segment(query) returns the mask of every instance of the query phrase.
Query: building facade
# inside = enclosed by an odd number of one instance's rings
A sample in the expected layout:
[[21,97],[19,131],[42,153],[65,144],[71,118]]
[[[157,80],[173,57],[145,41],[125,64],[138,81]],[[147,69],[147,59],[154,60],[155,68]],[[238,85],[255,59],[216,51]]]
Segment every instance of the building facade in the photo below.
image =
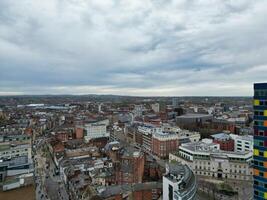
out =
[[92,139],[104,137],[109,137],[110,135],[108,131],[107,132],[107,127],[109,123],[109,121],[107,120],[103,120],[101,121],[93,122],[85,124],[84,126],[85,132],[84,139],[87,143],[88,142]]
[[179,138],[178,134],[170,132],[156,132],[152,137],[152,153],[156,155],[161,158],[166,158],[170,155],[168,154],[175,151],[178,149],[179,145],[178,140],[179,142]]
[[213,142],[219,144],[220,144],[220,149],[226,151],[234,151],[235,147],[235,143],[233,139],[231,138],[229,134],[223,133],[220,133],[216,134],[210,136],[213,138]]
[[166,168],[166,173],[163,177],[163,199],[174,200],[191,200],[195,199],[195,196],[197,188],[196,180],[195,176],[188,166],[179,164],[180,163],[170,163]]
[[254,199],[258,200],[267,199],[267,83],[255,83],[254,86]]
[[172,160],[180,162],[189,166],[193,171],[196,175],[203,176],[212,177],[220,179],[245,180],[252,181],[253,177],[253,173],[252,162],[253,156],[252,152],[239,152],[223,151],[219,149],[219,144],[211,143],[206,143],[201,141],[196,143],[189,143],[183,144],[179,147],[179,151],[177,153],[168,155],[171,162]]
[[253,136],[251,135],[239,135],[231,134],[230,133],[231,139],[232,137],[235,142],[235,151],[240,152],[247,151],[251,151],[252,153],[253,149]]

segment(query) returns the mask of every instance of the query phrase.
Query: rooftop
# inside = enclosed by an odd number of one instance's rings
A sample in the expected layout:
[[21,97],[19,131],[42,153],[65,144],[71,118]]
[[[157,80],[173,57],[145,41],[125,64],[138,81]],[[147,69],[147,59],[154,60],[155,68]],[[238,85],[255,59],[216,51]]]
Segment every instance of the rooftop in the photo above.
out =
[[211,137],[217,140],[227,140],[231,139],[230,135],[229,135],[225,133],[217,133],[219,134],[215,134],[211,135]]
[[195,118],[208,117],[212,117],[212,115],[207,114],[193,113],[187,113],[187,114],[175,117],[178,118]]

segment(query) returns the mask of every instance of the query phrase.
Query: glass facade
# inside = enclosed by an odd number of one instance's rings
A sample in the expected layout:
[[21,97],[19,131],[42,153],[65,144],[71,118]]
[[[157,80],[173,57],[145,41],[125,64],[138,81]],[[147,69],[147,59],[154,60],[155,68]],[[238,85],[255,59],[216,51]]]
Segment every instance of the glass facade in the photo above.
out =
[[255,83],[254,86],[254,102],[253,100],[254,108],[254,199],[259,200],[267,199],[267,83]]

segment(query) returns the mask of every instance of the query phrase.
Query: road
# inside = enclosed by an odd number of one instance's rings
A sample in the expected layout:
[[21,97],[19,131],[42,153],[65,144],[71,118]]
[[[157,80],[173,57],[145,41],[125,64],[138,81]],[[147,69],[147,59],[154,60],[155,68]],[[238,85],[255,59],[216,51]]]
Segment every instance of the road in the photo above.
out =
[[[43,137],[37,138],[34,143],[35,145],[34,155],[35,167],[36,199],[39,200],[56,200],[60,199],[65,200],[69,200],[69,199],[65,186],[60,179],[60,177],[55,175],[55,166],[50,155],[50,153],[45,153],[45,146],[47,139]],[[49,163],[49,165],[46,164]]]

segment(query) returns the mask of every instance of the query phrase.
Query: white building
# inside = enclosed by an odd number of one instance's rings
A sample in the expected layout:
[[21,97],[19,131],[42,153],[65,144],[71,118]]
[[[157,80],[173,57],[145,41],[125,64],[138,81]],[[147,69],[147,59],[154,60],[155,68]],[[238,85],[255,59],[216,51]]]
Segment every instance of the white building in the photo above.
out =
[[178,152],[173,154],[169,154],[169,161],[174,160],[180,162],[189,166],[193,170],[196,175],[212,177],[216,178],[242,180],[253,180],[253,171],[252,164],[253,156],[252,152],[247,151],[239,152],[223,151],[219,149],[219,144],[216,144],[208,142],[208,143],[201,141],[202,142],[190,143],[182,144],[179,148]]
[[159,103],[155,103],[151,105],[152,110],[156,113],[158,113],[160,110],[160,104]]
[[152,126],[148,125],[141,125],[143,126],[138,126],[138,129],[137,129],[140,134],[142,134],[143,146],[146,150],[151,151],[152,145],[152,136],[157,132],[163,131],[161,130],[163,129],[150,125]]
[[199,141],[201,137],[199,132],[190,131],[188,130],[178,128],[180,127],[175,126],[163,125],[162,128],[163,131],[173,132],[177,134],[179,136],[179,140],[181,141],[188,138],[190,142],[197,142]]
[[163,177],[163,199],[166,200],[190,200],[195,199],[196,189],[197,191],[196,179],[193,173],[186,165],[182,165],[178,163],[174,163],[172,164],[170,163],[166,168],[166,173]]
[[242,136],[240,135],[230,134],[230,137],[234,140],[235,144],[235,151],[239,152],[250,151],[252,152],[253,150],[253,136],[249,135],[242,135]]
[[133,111],[134,115],[139,117],[143,115],[144,107],[143,105],[135,105],[135,107]]
[[107,128],[109,121],[107,120],[102,120],[104,121],[99,121],[85,124],[84,127],[86,133],[85,134],[84,139],[87,143],[88,142],[92,139],[104,137],[109,137],[110,135],[108,131],[107,133]]

